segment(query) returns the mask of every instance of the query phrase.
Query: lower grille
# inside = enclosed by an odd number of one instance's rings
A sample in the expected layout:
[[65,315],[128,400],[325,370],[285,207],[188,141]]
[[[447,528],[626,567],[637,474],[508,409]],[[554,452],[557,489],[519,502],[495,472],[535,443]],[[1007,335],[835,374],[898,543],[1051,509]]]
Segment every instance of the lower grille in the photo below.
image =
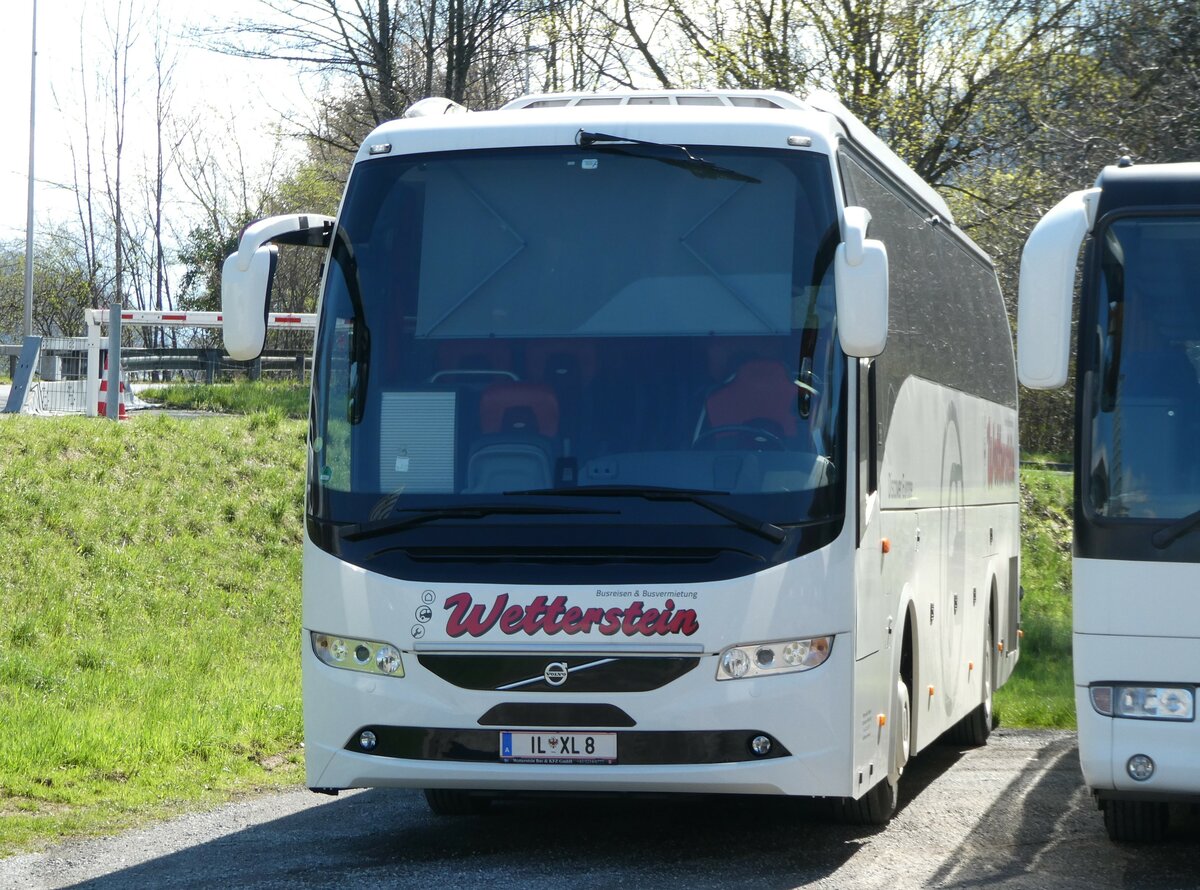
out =
[[[618,765],[666,765],[732,763],[774,759],[791,755],[783,745],[766,733],[748,729],[716,731],[624,731],[618,733]],[[369,725],[357,730],[344,747],[354,753],[413,760],[499,763],[499,731]],[[754,736],[767,736],[772,742],[768,755],[754,755],[748,744]],[[363,732],[373,733],[376,741],[373,750],[364,751],[358,741]]]

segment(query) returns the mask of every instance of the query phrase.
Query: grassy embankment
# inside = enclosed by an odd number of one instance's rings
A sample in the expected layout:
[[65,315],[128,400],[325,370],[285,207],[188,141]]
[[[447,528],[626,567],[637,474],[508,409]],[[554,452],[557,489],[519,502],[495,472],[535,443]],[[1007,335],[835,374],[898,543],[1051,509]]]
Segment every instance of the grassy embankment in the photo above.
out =
[[1014,727],[1075,728],[1071,654],[1071,552],[1072,526],[1071,511],[1072,481],[1069,473],[1024,468],[1021,472],[1022,488],[1022,551],[1021,580],[1025,593],[1022,608],[1023,641],[1020,662],[1010,682],[996,693],[995,710],[1003,726]]
[[240,414],[279,412],[289,418],[306,418],[308,410],[309,391],[307,386],[294,383],[261,381],[256,383],[242,382],[209,385],[181,384],[167,384],[142,392],[143,398],[165,408],[185,409]]
[[[248,791],[302,781],[298,647],[301,508],[305,396],[303,388],[235,386],[170,388],[169,400],[177,407],[217,407],[257,413],[186,420],[139,416],[124,424],[82,419],[9,418],[0,423],[0,783],[0,856],[48,843],[61,836],[102,833]],[[998,694],[997,708],[1006,726],[1073,726],[1071,701],[1066,499],[1070,483],[1061,473],[1025,472],[1025,640],[1017,678]]]
[[81,418],[7,418],[0,426],[0,855],[44,844],[60,836],[101,833],[256,788],[295,783],[301,779],[298,637],[304,422],[272,413],[178,421],[163,417],[138,417],[124,425]]

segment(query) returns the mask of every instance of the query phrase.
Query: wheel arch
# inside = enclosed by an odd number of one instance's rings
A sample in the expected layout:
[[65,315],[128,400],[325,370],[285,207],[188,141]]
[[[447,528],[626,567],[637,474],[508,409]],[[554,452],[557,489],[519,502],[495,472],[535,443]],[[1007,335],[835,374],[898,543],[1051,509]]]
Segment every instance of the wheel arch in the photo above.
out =
[[913,706],[910,710],[912,721],[910,731],[912,742],[912,753],[916,753],[918,749],[917,743],[920,720],[919,710],[915,705],[917,698],[917,685],[920,675],[920,643],[915,602],[906,583],[903,592],[902,606],[898,611],[898,643],[895,668],[896,674],[906,683]]

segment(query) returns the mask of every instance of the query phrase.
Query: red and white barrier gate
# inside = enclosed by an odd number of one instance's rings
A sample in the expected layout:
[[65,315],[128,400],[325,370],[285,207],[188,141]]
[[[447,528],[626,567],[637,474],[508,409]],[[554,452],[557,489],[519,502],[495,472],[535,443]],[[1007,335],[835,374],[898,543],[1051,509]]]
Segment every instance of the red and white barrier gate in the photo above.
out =
[[[88,369],[86,385],[85,403],[88,416],[104,416],[106,412],[107,376],[100,368],[100,354],[102,350],[102,328],[109,324],[109,309],[86,309],[85,315],[88,349]],[[219,328],[223,326],[222,314],[218,312],[203,312],[122,310],[120,317],[122,325],[200,328]],[[268,313],[266,326],[270,329],[316,330],[316,315],[305,313]],[[122,382],[120,394],[120,420],[126,417],[125,388]]]

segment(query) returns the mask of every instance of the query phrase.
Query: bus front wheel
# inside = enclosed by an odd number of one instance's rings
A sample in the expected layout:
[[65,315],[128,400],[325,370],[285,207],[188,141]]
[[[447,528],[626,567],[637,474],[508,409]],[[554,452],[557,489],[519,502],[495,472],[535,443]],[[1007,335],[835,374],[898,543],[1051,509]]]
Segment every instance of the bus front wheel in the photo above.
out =
[[911,752],[911,700],[908,686],[903,677],[898,677],[895,685],[892,709],[888,774],[859,799],[845,798],[838,801],[838,816],[843,823],[853,825],[887,825],[896,809],[898,802],[898,784]]

